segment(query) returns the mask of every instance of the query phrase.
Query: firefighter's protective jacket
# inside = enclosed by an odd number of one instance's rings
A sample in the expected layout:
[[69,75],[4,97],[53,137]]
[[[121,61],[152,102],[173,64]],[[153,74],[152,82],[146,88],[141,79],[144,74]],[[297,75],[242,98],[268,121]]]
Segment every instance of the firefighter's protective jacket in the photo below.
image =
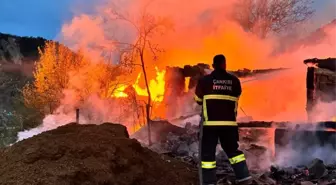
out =
[[223,70],[215,70],[210,74],[205,76],[199,80],[197,86],[196,85],[195,98],[196,102],[200,105],[203,105],[203,109],[202,114],[204,122],[203,123],[204,126],[237,126],[236,120],[238,104],[238,101],[242,91],[241,86],[240,80],[235,76]]

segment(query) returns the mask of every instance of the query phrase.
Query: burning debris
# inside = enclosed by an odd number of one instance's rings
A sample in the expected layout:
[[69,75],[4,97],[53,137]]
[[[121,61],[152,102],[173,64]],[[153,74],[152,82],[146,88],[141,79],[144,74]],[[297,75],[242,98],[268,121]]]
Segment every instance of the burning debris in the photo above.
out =
[[[160,139],[155,142],[150,148],[158,153],[167,154],[181,159],[187,161],[192,164],[197,164],[199,159],[198,149],[199,147],[199,137],[198,139],[199,130],[198,126],[187,123],[184,128],[176,127],[175,125],[169,124],[165,121],[159,122],[155,122],[156,128],[155,130],[172,130],[172,132],[165,133],[161,135]],[[271,158],[268,156],[272,151],[263,146],[259,142],[261,137],[266,134],[267,130],[250,129],[246,128],[240,130],[241,140],[242,140],[241,145],[247,156],[254,159],[249,162],[250,168],[257,170],[263,169],[265,165],[259,162]],[[218,144],[217,151],[217,158],[223,166],[218,166],[219,169],[227,170],[226,160],[228,160],[225,154],[221,150]],[[131,136],[141,141],[146,141],[146,130],[140,130]],[[253,136],[249,135],[249,133],[253,133]],[[178,133],[176,128],[180,128],[179,129]],[[159,126],[162,129],[158,129]]]
[[[309,140],[307,140],[307,133],[302,135],[302,127],[307,127],[307,125],[304,126],[296,125],[296,129],[290,130],[291,126],[295,128],[292,123],[250,122],[252,123],[239,123],[240,128],[240,147],[245,153],[249,167],[253,171],[253,176],[257,184],[299,184],[311,182],[311,183],[332,184],[336,182],[336,162],[330,154],[335,152],[336,148],[330,148],[331,150],[324,151],[329,156],[325,162],[319,159],[314,160],[313,155],[306,151],[306,155],[302,157],[303,150],[299,149],[295,143],[304,145],[310,143],[314,149],[321,149],[321,143],[316,143],[316,140],[333,144],[335,140],[330,140],[319,136],[315,136],[313,132],[309,132]],[[150,148],[156,152],[170,156],[192,165],[197,168],[199,158],[198,149],[199,145],[198,140],[198,126],[190,123],[185,124],[185,128],[180,128],[165,121],[158,121],[154,123],[156,132],[159,130],[172,131],[159,136],[161,136]],[[230,183],[234,182],[234,174],[230,166],[226,155],[218,146],[216,155],[217,165],[217,175],[221,182]],[[141,129],[131,136],[141,140],[146,140],[146,130]],[[285,150],[287,154],[293,155],[292,158],[286,158],[286,163],[275,157],[287,157],[281,151],[283,145],[297,148],[288,148]],[[287,137],[278,135],[284,129],[276,129],[275,127],[287,127]],[[317,124],[322,128],[336,126],[327,122]],[[301,160],[301,164],[297,162],[300,157],[306,160]],[[294,145],[286,145],[282,142],[288,142]],[[272,166],[274,159],[278,166]],[[297,134],[295,138],[292,134]],[[306,146],[305,150],[310,150]],[[298,150],[298,153],[292,151]]]
[[272,166],[270,170],[269,175],[271,177],[279,183],[282,184],[319,184],[328,185],[335,184],[336,182],[336,166],[334,165],[325,165],[323,161],[319,159],[314,159],[314,160],[309,163],[309,164],[305,166],[293,167],[281,168]]

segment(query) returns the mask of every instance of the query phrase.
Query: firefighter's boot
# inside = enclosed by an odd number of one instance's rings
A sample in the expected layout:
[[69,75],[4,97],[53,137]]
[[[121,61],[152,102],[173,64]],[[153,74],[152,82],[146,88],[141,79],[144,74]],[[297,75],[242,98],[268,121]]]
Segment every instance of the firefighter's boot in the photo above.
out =
[[216,175],[216,169],[215,167],[211,169],[204,168],[202,169],[203,185],[216,185],[217,180]]
[[249,173],[249,172],[245,158],[244,154],[241,154],[237,156],[230,159],[229,158],[232,167],[235,173],[236,178],[236,182],[239,184],[243,184],[247,183],[249,184],[253,182],[251,182],[252,178]]

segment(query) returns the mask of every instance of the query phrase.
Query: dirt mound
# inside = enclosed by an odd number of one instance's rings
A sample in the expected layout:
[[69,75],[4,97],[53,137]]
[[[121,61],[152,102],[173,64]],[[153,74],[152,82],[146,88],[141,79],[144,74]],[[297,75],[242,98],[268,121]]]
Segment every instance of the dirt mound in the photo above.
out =
[[[163,120],[159,121],[152,121],[151,126],[151,139],[153,143],[162,142],[166,141],[168,136],[170,132],[174,134],[181,135],[186,133],[186,129],[184,128],[179,127],[172,124],[167,121]],[[146,126],[144,126],[132,135],[131,134],[131,138],[135,138],[136,139],[142,143],[148,145],[148,127]]]
[[105,123],[101,125],[80,125],[72,123],[19,142],[10,147],[0,151],[0,185],[29,185],[33,184],[46,185],[155,185],[188,185],[197,184],[198,180],[197,173],[187,165],[171,158],[164,157],[146,148],[141,147],[140,143],[134,139],[130,139],[125,127],[117,124]]

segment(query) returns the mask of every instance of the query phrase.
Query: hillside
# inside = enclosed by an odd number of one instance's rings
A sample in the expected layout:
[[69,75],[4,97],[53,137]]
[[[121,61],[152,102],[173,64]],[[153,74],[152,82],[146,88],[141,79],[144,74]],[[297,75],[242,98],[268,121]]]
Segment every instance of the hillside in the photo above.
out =
[[38,51],[38,47],[43,48],[45,44],[46,39],[39,37],[36,38],[32,37],[21,37],[13,35],[0,33],[0,92],[0,102],[2,102],[0,109],[5,107],[9,110],[14,104],[11,99],[18,94],[20,89],[24,86],[26,82],[32,79],[32,74],[34,66],[34,62],[38,59],[39,54]]
[[8,48],[13,46],[11,42],[11,40],[15,41],[16,46],[18,50],[23,57],[24,61],[33,61],[37,59],[38,57],[38,52],[37,48],[39,47],[43,47],[46,40],[46,39],[39,37],[22,37],[8,34],[0,33],[0,50],[4,52],[5,56],[5,59],[10,62],[12,59],[8,50]]
[[38,47],[43,48],[45,43],[46,39],[39,37],[36,38],[32,37],[21,37],[13,35],[0,33],[0,110],[0,147],[8,144],[14,141],[16,136],[16,131],[25,128],[34,127],[38,124],[36,121],[36,112],[29,109],[24,106],[21,90],[24,85],[29,81],[32,80],[32,74],[34,67],[34,63],[38,58]]
[[8,34],[0,33],[0,71],[8,72],[13,73],[11,72],[20,73],[31,78],[32,74],[34,61],[38,59],[39,54],[38,51],[38,47],[43,48],[45,44],[46,39],[40,37],[34,38],[36,37],[22,37]]

